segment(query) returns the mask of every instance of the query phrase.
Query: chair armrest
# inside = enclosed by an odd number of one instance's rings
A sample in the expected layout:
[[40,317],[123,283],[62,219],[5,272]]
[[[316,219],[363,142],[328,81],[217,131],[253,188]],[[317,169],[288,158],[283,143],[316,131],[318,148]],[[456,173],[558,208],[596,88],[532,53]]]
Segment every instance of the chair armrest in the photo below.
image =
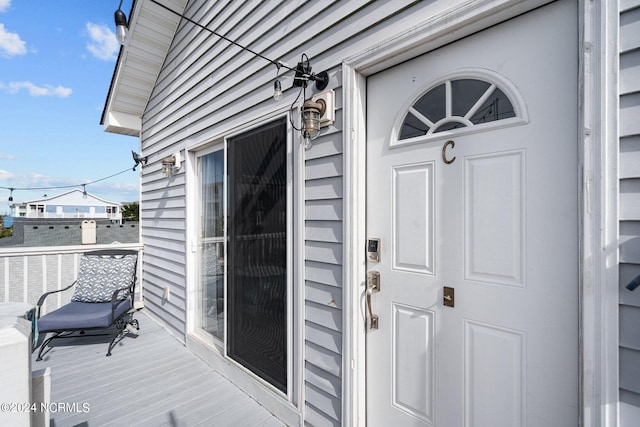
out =
[[128,290],[130,293],[131,301],[131,305],[133,308],[133,287],[134,286],[131,285],[118,289],[115,290],[112,295],[111,302],[112,313],[111,314],[111,321],[113,322],[115,314],[115,306],[117,301],[118,301],[117,297],[119,293],[119,292]]
[[40,316],[40,311],[41,307],[44,303],[45,299],[51,294],[52,294],[65,291],[69,289],[75,285],[76,281],[75,280],[72,284],[65,288],[48,292],[47,292],[40,297],[36,305],[37,311],[37,317],[39,320]]

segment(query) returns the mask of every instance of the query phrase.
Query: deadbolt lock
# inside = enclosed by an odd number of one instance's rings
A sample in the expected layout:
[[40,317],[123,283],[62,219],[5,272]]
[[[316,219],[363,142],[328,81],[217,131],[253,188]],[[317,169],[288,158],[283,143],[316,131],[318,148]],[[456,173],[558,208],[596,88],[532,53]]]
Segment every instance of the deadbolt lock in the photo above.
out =
[[455,305],[455,292],[454,288],[448,287],[444,287],[443,290],[443,305],[449,307],[454,307]]

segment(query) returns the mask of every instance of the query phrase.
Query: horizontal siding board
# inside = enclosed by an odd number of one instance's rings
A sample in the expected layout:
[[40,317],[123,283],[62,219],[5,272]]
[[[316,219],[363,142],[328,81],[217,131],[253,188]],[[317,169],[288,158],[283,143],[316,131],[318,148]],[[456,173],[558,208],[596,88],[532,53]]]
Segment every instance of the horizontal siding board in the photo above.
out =
[[147,235],[150,232],[155,229],[181,230],[185,231],[185,220],[180,218],[166,219],[160,219],[151,217],[147,218],[143,216],[140,221],[143,236]]
[[336,331],[342,331],[342,311],[330,305],[319,304],[309,301],[305,302],[305,319],[312,322]]
[[640,0],[620,0],[619,6],[621,11],[623,12],[637,7],[640,7]]
[[335,398],[340,398],[341,394],[341,380],[337,377],[327,373],[308,363],[305,368],[305,378],[306,382],[312,385],[317,389]]
[[620,74],[619,78],[620,84],[620,94],[627,94],[640,91],[640,48],[632,51],[622,54],[620,58]]
[[640,135],[631,137],[621,138],[620,144],[619,165],[619,178],[623,179],[632,178],[640,178]]
[[620,390],[619,399],[619,427],[635,427],[640,419],[640,393],[636,393],[625,390]]
[[305,180],[311,180],[321,178],[341,176],[343,175],[343,159],[342,155],[336,155],[327,157],[305,161]]
[[319,410],[312,405],[308,403],[306,406],[305,417],[305,426],[340,427],[343,425],[339,421],[328,417],[328,415]]
[[620,136],[622,137],[640,134],[640,120],[636,120],[640,115],[640,93],[636,92],[636,93],[624,95],[620,97]]
[[184,329],[185,317],[184,313],[185,307],[184,300],[173,298],[168,301],[163,300],[161,292],[153,292],[153,288],[149,288],[149,292],[145,289],[144,297],[146,306],[160,317],[166,322],[176,323],[175,328],[180,331],[181,331],[182,339],[184,339]]
[[619,196],[620,200],[620,220],[640,220],[640,179],[625,179],[620,181],[620,192]]
[[325,371],[335,376],[340,377],[342,368],[341,355],[330,351],[307,341],[305,344],[306,361]]
[[323,178],[312,180],[307,180],[305,184],[305,200],[316,200],[340,198],[343,198],[343,180],[341,176],[337,177]]
[[308,220],[332,221],[342,220],[343,210],[343,201],[340,199],[332,199],[324,200],[305,201],[305,219]]
[[620,388],[626,390],[636,393],[640,393],[640,351],[621,347],[620,350],[620,372],[622,373],[620,376]]
[[305,261],[305,280],[316,282],[328,285],[340,287],[342,283],[342,267],[337,265],[325,264],[319,263],[312,261]]
[[640,326],[640,308],[626,305],[620,305],[619,309],[620,329],[619,338],[621,347],[623,347],[640,351]]
[[161,246],[155,246],[145,243],[145,254],[144,263],[149,265],[154,264],[168,269],[177,268],[184,268],[185,264],[185,255],[184,250],[181,252],[168,251]]
[[313,406],[328,416],[333,420],[339,420],[341,411],[341,400],[328,394],[311,384],[307,383],[305,385],[305,396],[307,401],[313,403]]
[[307,341],[319,347],[325,348],[333,353],[342,354],[342,337],[341,333],[311,322],[306,322],[305,329],[305,336]]
[[640,8],[635,8],[622,13],[620,19],[620,51],[625,52],[634,49],[640,48]]
[[324,263],[342,265],[343,253],[342,245],[338,243],[331,243],[312,241],[307,241],[305,244],[305,256],[307,260],[315,261]]
[[[619,240],[619,247],[620,251],[619,258],[620,262],[627,263],[636,263],[640,264],[640,238],[638,235],[628,234],[621,234]],[[635,221],[634,224],[638,224]]]
[[332,156],[343,153],[343,133],[334,133],[330,135],[321,136],[316,140],[312,141],[312,145],[305,153],[305,158],[308,160],[312,160]]
[[305,299],[321,305],[325,305],[339,309],[343,309],[342,300],[342,289],[339,287],[308,281],[305,282]]
[[308,241],[320,241],[342,243],[343,241],[343,223],[340,221],[319,221],[307,220],[305,223],[305,239]]

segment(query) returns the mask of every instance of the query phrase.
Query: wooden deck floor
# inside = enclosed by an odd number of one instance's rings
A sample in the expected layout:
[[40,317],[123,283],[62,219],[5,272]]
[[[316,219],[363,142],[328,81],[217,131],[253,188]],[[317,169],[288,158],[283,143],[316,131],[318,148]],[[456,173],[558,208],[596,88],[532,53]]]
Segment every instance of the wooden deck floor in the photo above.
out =
[[285,426],[278,419],[226,379],[217,373],[145,314],[141,312],[135,315],[140,323],[140,335],[128,334],[116,345],[111,357],[105,357],[107,345],[102,338],[79,340],[72,346],[62,340],[44,356],[42,361],[36,363],[34,354],[32,364],[33,371],[51,367],[51,401],[72,406],[75,402],[80,410],[76,412],[59,412],[51,414],[51,427],[79,426],[83,427],[108,426],[262,426],[270,427]]

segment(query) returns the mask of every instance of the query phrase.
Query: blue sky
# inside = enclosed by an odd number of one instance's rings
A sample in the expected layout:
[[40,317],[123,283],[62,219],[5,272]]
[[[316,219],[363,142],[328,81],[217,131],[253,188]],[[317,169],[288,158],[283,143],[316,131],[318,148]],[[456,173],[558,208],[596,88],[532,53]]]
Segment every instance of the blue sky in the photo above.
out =
[[[119,4],[119,0],[0,0],[0,187],[26,188],[79,185],[101,179],[129,168],[125,173],[86,187],[87,192],[114,202],[138,201],[139,195],[139,168],[134,173],[131,151],[139,151],[139,141],[137,137],[123,136],[104,132],[100,121],[119,49],[116,39],[113,15]],[[13,192],[14,203],[41,198],[45,194],[51,196],[71,189],[48,189],[28,191],[18,190]],[[9,190],[0,188],[0,214],[9,213]],[[125,0],[121,9],[129,16],[132,0]]]

